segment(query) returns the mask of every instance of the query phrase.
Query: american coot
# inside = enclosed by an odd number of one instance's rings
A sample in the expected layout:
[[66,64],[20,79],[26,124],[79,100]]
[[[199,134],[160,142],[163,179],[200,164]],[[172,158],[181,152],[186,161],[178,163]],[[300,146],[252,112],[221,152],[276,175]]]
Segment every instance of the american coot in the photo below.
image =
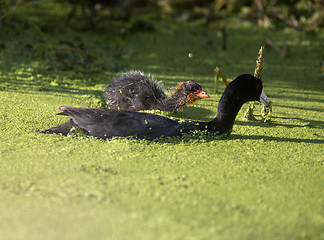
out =
[[193,131],[206,131],[213,134],[223,134],[230,133],[234,123],[237,114],[244,103],[248,101],[260,101],[263,105],[267,106],[270,102],[263,90],[262,80],[249,74],[245,74],[239,76],[228,85],[223,94],[219,102],[217,116],[212,120],[207,122],[195,121],[190,121],[182,122],[162,116],[147,113],[126,111],[107,109],[93,109],[64,106],[58,107],[63,112],[58,115],[66,115],[70,117],[70,121],[56,127],[43,131],[43,133],[60,133],[63,135],[69,135],[70,131],[74,126],[80,128],[88,135],[103,139],[119,136],[125,137],[132,136],[139,138],[154,139],[163,136],[179,136],[183,133],[189,133]]
[[195,102],[204,98],[208,98],[210,96],[203,91],[202,92],[201,86],[193,81],[187,81],[178,84],[175,90],[170,97],[165,96],[163,82],[159,82],[149,75],[145,75],[139,71],[129,71],[116,78],[112,79],[111,83],[106,88],[105,92],[108,102],[108,107],[111,109],[126,110],[130,111],[147,110],[155,109],[164,111],[173,112],[177,111],[187,104]]

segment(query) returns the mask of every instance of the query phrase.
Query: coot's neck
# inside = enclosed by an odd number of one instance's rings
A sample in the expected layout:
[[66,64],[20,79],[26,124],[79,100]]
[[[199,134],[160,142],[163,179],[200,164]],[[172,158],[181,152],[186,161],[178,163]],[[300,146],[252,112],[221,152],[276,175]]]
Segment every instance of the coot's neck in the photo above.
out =
[[163,100],[162,103],[163,109],[159,109],[162,110],[172,112],[176,111],[180,108],[184,106],[186,103],[186,95],[184,91],[180,89],[177,89],[170,97]]
[[214,129],[214,131],[221,133],[226,133],[230,131],[233,127],[235,119],[240,109],[244,103],[244,101],[239,97],[232,94],[229,94],[229,91],[225,91],[219,102],[218,106],[217,115],[214,120],[213,120],[209,123],[212,124]]

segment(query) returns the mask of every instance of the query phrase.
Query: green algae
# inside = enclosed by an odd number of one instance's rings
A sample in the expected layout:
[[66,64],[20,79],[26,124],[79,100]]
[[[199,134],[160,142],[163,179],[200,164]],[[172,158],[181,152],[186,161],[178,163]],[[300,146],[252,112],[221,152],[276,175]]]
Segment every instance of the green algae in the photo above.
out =
[[[221,50],[221,41],[212,25],[182,24],[171,22],[158,22],[155,33],[144,32],[123,36],[127,49],[120,49],[114,39],[107,42],[106,34],[73,32],[78,40],[86,44],[86,50],[99,57],[88,64],[77,54],[67,54],[68,64],[64,65],[61,58],[52,58],[52,53],[46,53],[48,46],[36,41],[31,29],[19,32],[17,41],[9,41],[13,35],[8,34],[5,48],[0,53],[0,145],[0,199],[1,223],[0,236],[5,239],[318,239],[324,239],[323,184],[323,156],[324,124],[322,119],[324,96],[323,78],[320,74],[323,34],[312,36],[289,30],[261,30],[249,25],[244,28],[237,28],[230,20],[228,29],[231,35],[228,51]],[[220,66],[231,81],[240,73],[253,73],[255,54],[266,35],[290,43],[291,55],[283,60],[268,48],[262,71],[265,92],[275,105],[271,123],[263,123],[259,111],[255,111],[255,116],[258,121],[248,122],[241,121],[246,105],[240,110],[231,135],[225,138],[217,139],[202,135],[195,138],[171,139],[152,141],[118,138],[106,141],[83,137],[68,138],[56,135],[43,135],[39,131],[65,122],[67,117],[55,115],[59,105],[90,107],[103,106],[102,93],[107,83],[117,72],[138,69],[151,73],[169,87],[185,79],[194,79],[212,96],[171,115],[182,120],[209,120],[215,116],[220,94],[213,94],[215,65]],[[52,32],[43,33],[53,42],[58,43],[60,38],[67,39],[72,34],[59,28]],[[39,54],[29,52],[16,46],[18,39],[23,47],[26,42],[35,42]],[[212,40],[214,44],[206,46],[206,40]],[[308,40],[313,46],[305,44]],[[188,58],[189,51],[193,57]]]

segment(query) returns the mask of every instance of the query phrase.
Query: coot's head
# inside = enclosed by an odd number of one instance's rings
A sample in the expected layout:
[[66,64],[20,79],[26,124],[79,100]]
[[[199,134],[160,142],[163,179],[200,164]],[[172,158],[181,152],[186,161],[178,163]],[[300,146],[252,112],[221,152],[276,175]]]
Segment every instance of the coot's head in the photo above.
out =
[[181,91],[186,94],[186,98],[185,102],[188,103],[192,103],[196,101],[200,100],[204,98],[209,98],[209,96],[206,92],[202,90],[201,86],[195,82],[191,81],[185,81],[187,82],[179,83],[177,87],[177,91]]
[[263,89],[262,79],[257,78],[250,74],[243,74],[239,76],[228,85],[226,91],[228,95],[230,93],[237,98],[242,100],[243,102],[252,101],[257,101],[261,102],[264,106],[268,106],[270,105],[270,101],[266,95]]

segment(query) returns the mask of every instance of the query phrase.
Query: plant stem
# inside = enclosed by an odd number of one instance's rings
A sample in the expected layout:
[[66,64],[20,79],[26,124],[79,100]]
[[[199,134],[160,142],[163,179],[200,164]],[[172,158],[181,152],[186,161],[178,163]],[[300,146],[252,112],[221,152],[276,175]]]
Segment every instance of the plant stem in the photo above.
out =
[[[259,54],[256,61],[256,67],[254,72],[254,76],[258,78],[261,78],[261,73],[262,67],[261,65],[263,60],[264,48],[262,45],[258,53]],[[253,101],[251,102],[250,102],[247,110],[244,115],[243,120],[247,121],[250,120],[255,120],[255,117],[253,115],[253,111],[255,107],[255,103]]]
[[219,77],[221,77],[224,84],[226,87],[228,84],[228,82],[226,76],[224,75],[219,67],[216,67],[215,70],[215,90],[216,94],[218,90],[218,85]]

